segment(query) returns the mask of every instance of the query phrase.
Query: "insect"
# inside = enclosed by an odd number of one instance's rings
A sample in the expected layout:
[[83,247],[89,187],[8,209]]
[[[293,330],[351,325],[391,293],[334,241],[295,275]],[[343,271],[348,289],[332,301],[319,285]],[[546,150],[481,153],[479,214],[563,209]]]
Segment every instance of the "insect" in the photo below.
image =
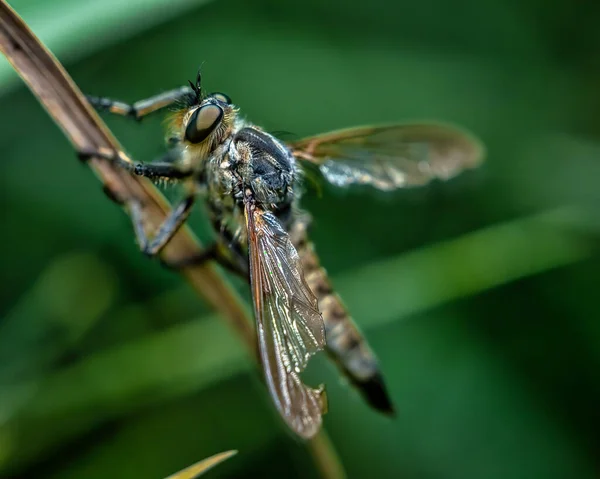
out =
[[237,106],[223,93],[204,93],[199,72],[196,81],[132,105],[108,99],[88,96],[90,103],[98,109],[137,119],[177,104],[170,120],[167,137],[170,148],[164,160],[148,163],[134,163],[123,152],[81,152],[82,159],[94,155],[113,161],[133,174],[150,178],[174,180],[182,184],[183,199],[177,204],[152,238],[145,233],[139,208],[132,207],[131,215],[139,244],[143,252],[151,256],[158,254],[185,221],[197,197],[204,197],[216,236],[216,242],[199,258],[190,258],[190,263],[213,259],[250,281],[261,361],[269,391],[280,414],[291,429],[303,438],[311,438],[319,430],[327,404],[323,386],[312,388],[302,382],[300,375],[312,355],[324,348],[374,409],[391,414],[393,410],[376,357],[333,288],[308,237],[310,216],[299,208],[304,168],[316,167],[325,181],[340,187],[361,184],[385,191],[425,184],[433,179],[449,179],[465,169],[478,166],[483,156],[483,147],[474,137],[454,127],[433,123],[389,125],[346,129],[286,143],[240,116]]

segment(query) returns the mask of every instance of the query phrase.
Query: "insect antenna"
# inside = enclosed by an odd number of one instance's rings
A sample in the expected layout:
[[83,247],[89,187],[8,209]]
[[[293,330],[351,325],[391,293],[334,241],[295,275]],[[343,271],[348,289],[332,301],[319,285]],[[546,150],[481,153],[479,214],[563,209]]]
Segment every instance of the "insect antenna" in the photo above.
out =
[[194,96],[193,96],[189,99],[191,104],[199,104],[201,100],[201,95],[200,91],[197,87],[192,81],[188,80],[188,82],[190,86],[194,93]]
[[202,96],[201,82],[202,76],[201,78],[201,73],[202,63],[199,68],[198,68],[196,80],[196,89],[200,97],[201,96]]
[[202,63],[198,69],[196,78],[195,83],[188,79],[188,84],[194,93],[194,97],[190,98],[189,101],[190,106],[195,104],[199,104],[202,99],[202,78],[201,73]]

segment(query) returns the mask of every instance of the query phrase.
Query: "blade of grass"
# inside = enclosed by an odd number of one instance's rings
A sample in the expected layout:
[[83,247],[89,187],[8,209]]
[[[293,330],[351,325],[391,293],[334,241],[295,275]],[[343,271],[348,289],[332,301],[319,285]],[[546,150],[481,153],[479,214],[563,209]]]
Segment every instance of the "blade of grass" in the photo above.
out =
[[[89,355],[85,360],[38,380],[29,380],[12,387],[4,388],[0,397],[0,436],[4,437],[4,449],[8,452],[0,455],[5,461],[0,463],[0,472],[7,468],[15,470],[43,453],[111,419],[115,419],[132,411],[193,393],[240,372],[251,370],[242,348],[236,347],[236,340],[215,316],[210,320],[197,320],[178,325],[166,331],[150,335],[104,352]],[[28,441],[27,437],[35,431],[36,441]],[[43,428],[38,421],[47,424]],[[122,319],[116,314],[115,321]]]
[[[597,238],[590,228],[594,228],[594,218],[578,207],[565,207],[491,226],[465,235],[461,237],[416,250],[399,256],[371,263],[353,271],[351,275],[343,275],[334,283],[355,316],[366,320],[366,327],[385,323],[429,310],[442,304],[555,268],[575,263],[591,256],[596,250]],[[369,285],[369,294],[364,294],[365,283]]]
[[[123,150],[92,108],[62,66],[41,43],[11,7],[3,0],[0,4],[0,48],[9,61],[34,93],[72,144],[76,151]],[[227,284],[211,264],[181,268],[181,273],[196,290],[202,296],[212,305],[241,337],[247,348],[258,362],[255,333],[251,326],[245,309],[239,297]],[[103,182],[110,197],[119,199],[127,208],[133,201],[142,207],[147,229],[153,232],[163,222],[169,209],[168,203],[151,182],[131,175],[98,158],[90,158],[89,165]],[[161,253],[161,257],[168,262],[175,262],[200,254],[200,246],[187,225],[177,233]],[[319,454],[337,456],[331,448]],[[327,471],[321,470],[323,477],[330,477]],[[315,459],[318,468],[322,461]]]
[[196,463],[164,479],[193,479],[203,474],[217,465],[223,462],[238,453],[235,449],[217,454]]
[[[0,389],[5,385],[26,378],[35,377],[49,371],[61,354],[87,333],[93,324],[108,312],[116,297],[116,285],[114,281],[114,272],[98,258],[88,253],[73,252],[60,257],[51,262],[3,319],[0,323]],[[50,335],[54,335],[55,341],[46,341]]]

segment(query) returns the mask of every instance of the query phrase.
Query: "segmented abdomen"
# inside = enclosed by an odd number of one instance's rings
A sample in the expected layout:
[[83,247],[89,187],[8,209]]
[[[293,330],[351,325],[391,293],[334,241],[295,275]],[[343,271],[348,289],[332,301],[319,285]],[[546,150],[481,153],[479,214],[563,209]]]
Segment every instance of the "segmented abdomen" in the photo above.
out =
[[334,292],[325,270],[320,264],[312,243],[308,240],[307,229],[310,219],[307,215],[296,220],[289,230],[292,241],[298,252],[302,265],[305,278],[310,288],[317,297],[320,310],[324,320],[327,344],[327,352],[346,376],[361,393],[371,406],[380,411],[389,414],[393,414],[394,410],[383,380],[376,357],[362,334],[352,319],[338,295]]

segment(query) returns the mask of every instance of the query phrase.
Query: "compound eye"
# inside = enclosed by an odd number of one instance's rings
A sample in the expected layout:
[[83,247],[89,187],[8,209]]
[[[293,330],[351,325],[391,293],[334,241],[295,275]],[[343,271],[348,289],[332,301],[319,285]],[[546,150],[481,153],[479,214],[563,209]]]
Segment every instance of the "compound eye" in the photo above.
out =
[[192,143],[200,143],[206,139],[215,129],[221,121],[224,115],[223,111],[219,106],[210,104],[197,109],[192,115],[185,130],[185,139]]
[[227,95],[223,93],[213,93],[212,96],[219,101],[229,105],[230,104],[232,103],[231,98]]

